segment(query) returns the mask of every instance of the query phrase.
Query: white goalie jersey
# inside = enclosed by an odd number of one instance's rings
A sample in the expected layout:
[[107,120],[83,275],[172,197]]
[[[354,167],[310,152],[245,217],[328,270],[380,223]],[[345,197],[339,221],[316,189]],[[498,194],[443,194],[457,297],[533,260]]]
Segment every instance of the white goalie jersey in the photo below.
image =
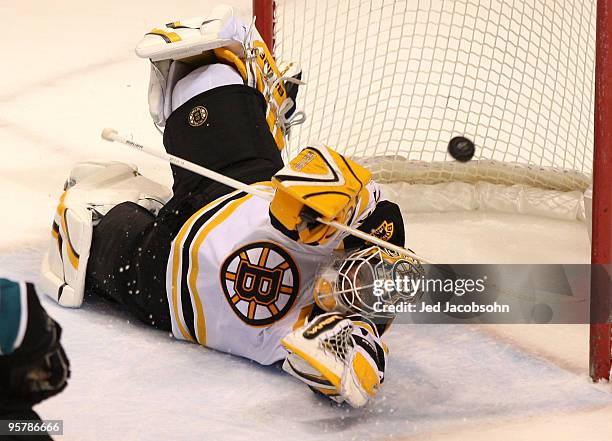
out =
[[[291,239],[272,225],[269,210],[269,201],[236,190],[214,201],[197,211],[182,227],[172,243],[167,267],[166,286],[174,336],[225,352],[249,358],[263,364],[271,364],[285,358],[287,353],[279,341],[294,329],[302,325],[313,307],[313,282],[318,267],[329,259],[331,252],[339,246],[345,234],[339,233],[324,245],[312,246],[302,244]],[[361,203],[352,226],[357,227],[373,212],[380,197],[378,185],[371,181],[367,186],[368,197]],[[261,190],[273,192],[272,183],[266,182],[253,185]]]

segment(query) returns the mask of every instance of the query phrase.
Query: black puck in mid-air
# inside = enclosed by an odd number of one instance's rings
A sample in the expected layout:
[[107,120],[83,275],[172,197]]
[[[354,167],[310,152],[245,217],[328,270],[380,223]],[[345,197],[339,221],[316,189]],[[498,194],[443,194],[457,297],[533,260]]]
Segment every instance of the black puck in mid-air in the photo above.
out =
[[472,159],[475,153],[475,146],[473,142],[467,138],[462,136],[458,136],[451,139],[448,145],[448,151],[451,156],[458,161],[462,162],[466,162]]

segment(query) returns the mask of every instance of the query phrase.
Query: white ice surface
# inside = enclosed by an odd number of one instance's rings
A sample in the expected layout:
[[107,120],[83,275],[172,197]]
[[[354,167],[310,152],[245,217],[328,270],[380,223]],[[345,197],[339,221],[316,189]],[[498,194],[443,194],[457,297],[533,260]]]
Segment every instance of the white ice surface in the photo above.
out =
[[[396,326],[387,337],[391,352],[387,379],[378,399],[363,411],[331,406],[279,371],[175,340],[164,333],[145,328],[108,304],[89,300],[81,310],[63,309],[43,298],[46,309],[64,328],[63,341],[72,363],[72,378],[66,392],[36,407],[44,418],[65,420],[65,440],[209,440],[411,439],[607,439],[612,428],[612,395],[608,385],[591,385],[587,377],[586,326],[556,327]],[[44,6],[32,0],[23,2],[0,2],[0,15],[4,17],[2,42],[3,70],[0,86],[0,202],[0,276],[37,281],[40,259],[49,238],[52,213],[71,164],[82,159],[113,159],[136,163],[145,175],[170,184],[168,165],[99,140],[99,133],[105,125],[132,132],[139,141],[161,146],[161,139],[150,123],[146,103],[148,63],[133,56],[133,46],[152,25],[206,12],[213,2],[110,1],[93,3],[62,0]],[[406,216],[409,245],[433,258],[457,262],[587,262],[589,246],[584,224],[472,213],[467,214]],[[248,8],[251,2],[241,0],[237,5]]]

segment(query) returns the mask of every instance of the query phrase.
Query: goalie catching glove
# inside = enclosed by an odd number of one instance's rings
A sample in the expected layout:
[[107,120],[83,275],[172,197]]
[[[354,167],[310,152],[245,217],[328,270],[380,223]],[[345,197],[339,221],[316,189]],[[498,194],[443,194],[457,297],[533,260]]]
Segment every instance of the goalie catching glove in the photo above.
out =
[[371,178],[371,172],[326,146],[319,147],[308,147],[301,151],[295,159],[273,176],[272,181],[276,191],[270,206],[270,212],[274,219],[303,243],[311,245],[325,244],[338,232],[335,228],[321,223],[315,220],[319,217],[327,221],[336,221],[345,225],[351,224],[362,214],[368,201],[368,191],[366,187]]
[[318,316],[308,324],[284,337],[280,342],[290,352],[283,364],[283,369],[296,378],[305,383],[312,389],[329,397],[338,403],[346,401],[353,407],[362,407],[375,396],[379,387],[384,379],[387,351],[373,324],[359,315],[344,316],[337,313],[327,313]]

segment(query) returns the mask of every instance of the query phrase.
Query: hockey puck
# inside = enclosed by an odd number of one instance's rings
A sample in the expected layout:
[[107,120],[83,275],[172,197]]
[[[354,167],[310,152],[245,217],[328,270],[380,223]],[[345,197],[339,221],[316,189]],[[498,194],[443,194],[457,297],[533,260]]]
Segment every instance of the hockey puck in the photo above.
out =
[[472,159],[475,153],[475,146],[473,142],[467,138],[462,136],[458,136],[451,139],[448,145],[448,151],[451,156],[458,161],[462,162],[466,162]]

